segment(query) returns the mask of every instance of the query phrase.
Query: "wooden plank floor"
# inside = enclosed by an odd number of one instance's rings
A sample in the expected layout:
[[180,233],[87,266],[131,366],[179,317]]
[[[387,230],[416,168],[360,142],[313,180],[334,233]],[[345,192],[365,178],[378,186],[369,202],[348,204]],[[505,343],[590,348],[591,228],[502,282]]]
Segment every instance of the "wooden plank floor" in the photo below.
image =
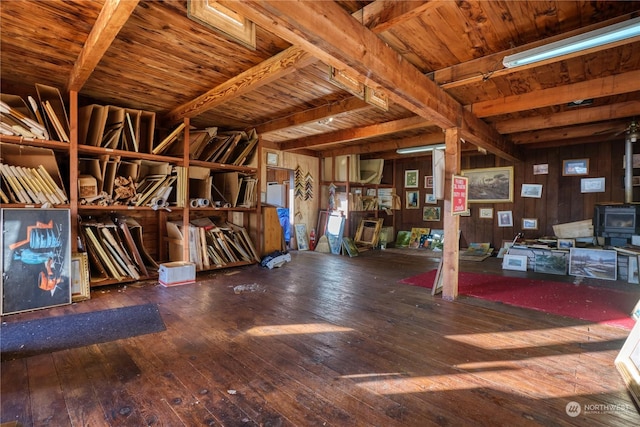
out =
[[[3,362],[1,366],[1,422],[18,422],[25,426],[205,426],[525,426],[532,425],[615,426],[640,425],[640,417],[613,363],[629,331],[463,297],[451,303],[430,295],[430,290],[397,283],[402,279],[437,267],[436,260],[400,252],[369,251],[355,258],[309,252],[292,252],[292,262],[271,271],[257,265],[201,274],[197,283],[165,289],[153,282],[93,289],[91,301],[3,317],[3,323],[146,303],[157,303],[168,330],[164,332]],[[501,272],[497,258],[476,262],[462,262],[462,270],[512,275],[527,273]],[[583,412],[575,418],[567,415],[566,406],[577,401]],[[625,282],[602,282],[602,286],[629,287]],[[249,292],[233,292],[238,285],[248,285]],[[554,280],[575,280],[571,277],[542,276]]]

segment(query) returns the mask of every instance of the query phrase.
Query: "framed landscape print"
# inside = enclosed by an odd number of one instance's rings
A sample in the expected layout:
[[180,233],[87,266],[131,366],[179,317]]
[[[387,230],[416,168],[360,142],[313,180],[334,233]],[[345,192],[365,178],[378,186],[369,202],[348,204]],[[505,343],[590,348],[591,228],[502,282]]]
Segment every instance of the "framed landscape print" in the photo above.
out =
[[461,175],[468,177],[468,203],[505,203],[513,201],[513,188],[514,184],[513,173],[513,166],[506,167],[462,170]]
[[586,175],[589,173],[589,159],[573,159],[569,160],[564,160],[563,165],[562,176]]
[[418,209],[419,207],[419,191],[406,191],[406,199],[405,208],[408,209]]
[[569,269],[569,274],[574,276],[589,277],[608,280],[616,280],[617,276],[617,252],[614,250],[575,248],[570,248]]
[[423,207],[423,221],[440,221],[441,217],[441,208],[439,207],[425,207],[427,206]]
[[521,197],[537,198],[541,198],[542,192],[542,185],[540,184],[522,184],[521,191]]
[[47,209],[10,208],[0,210],[0,221],[2,225],[2,282],[1,293],[2,298],[1,315],[67,304],[71,304],[71,246],[70,211],[66,209]]

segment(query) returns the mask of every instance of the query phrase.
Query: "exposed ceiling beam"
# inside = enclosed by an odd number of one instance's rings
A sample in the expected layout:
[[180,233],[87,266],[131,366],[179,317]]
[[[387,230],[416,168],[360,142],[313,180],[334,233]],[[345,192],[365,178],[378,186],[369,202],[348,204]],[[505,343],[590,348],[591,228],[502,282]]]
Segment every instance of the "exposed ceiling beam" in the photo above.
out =
[[625,118],[635,116],[640,116],[640,102],[636,101],[629,101],[620,103],[595,107],[577,107],[573,110],[548,115],[513,119],[494,123],[494,127],[502,134],[507,134],[572,125]]
[[331,145],[368,138],[421,128],[434,125],[420,117],[414,116],[408,118],[387,122],[366,126],[339,130],[287,141],[279,144],[281,150],[286,151],[292,151],[305,148],[312,148],[321,146],[325,147]]
[[[173,109],[167,116],[168,121],[175,122],[187,117],[192,117],[231,100],[236,97],[257,89],[266,84],[285,76],[295,70],[315,63],[319,59],[301,55],[301,51],[295,45],[283,52],[268,59],[222,84],[210,90],[198,97]],[[423,2],[411,2],[402,8],[392,7],[393,2],[384,1],[371,3],[365,9],[354,13],[366,16],[368,20],[380,27],[379,30],[373,29],[373,31],[382,31],[403,22],[424,7]],[[279,130],[274,122],[263,133]],[[285,121],[279,122],[284,128],[297,125],[288,123],[285,118]],[[386,13],[385,17],[379,17],[376,13]],[[233,3],[228,5],[230,9],[235,10]],[[387,23],[387,19],[394,21]],[[367,108],[372,108],[368,103]]]
[[131,14],[138,4],[139,0],[107,0],[104,4],[100,13],[88,36],[88,37],[74,65],[66,84],[66,91],[80,91],[104,55],[123,26],[127,21]]
[[549,60],[509,69],[503,67],[502,61],[505,56],[520,52],[601,28],[633,18],[634,14],[628,14],[623,16],[542,40],[531,43],[515,48],[489,55],[429,73],[433,80],[443,88],[449,89],[483,81],[493,77],[502,76],[532,68],[603,50],[639,41],[640,37],[633,38],[583,51],[561,57],[553,58]]
[[579,99],[597,98],[631,92],[640,91],[640,69],[628,72],[590,80],[574,84],[546,89],[475,103],[468,108],[478,117],[487,117],[501,115],[567,103]]
[[629,123],[625,121],[621,120],[617,122],[603,122],[592,124],[586,124],[575,126],[560,128],[554,128],[546,130],[541,130],[535,133],[529,132],[525,132],[511,135],[510,138],[515,144],[530,144],[558,140],[568,140],[585,137],[598,137],[602,140],[606,140],[619,132],[622,132]]
[[[281,2],[245,1],[225,3],[260,26],[295,45],[299,46],[324,62],[338,69],[346,69],[355,73],[366,84],[387,93],[390,100],[444,129],[463,125],[467,132],[490,137],[484,141],[495,155],[506,157],[500,146],[509,143],[503,140],[499,133],[471,114],[466,114],[463,121],[462,106],[372,32],[367,29],[334,2]],[[493,141],[502,141],[493,147]],[[512,159],[513,152],[505,155]]]
[[370,104],[354,96],[329,104],[296,113],[289,116],[273,120],[256,126],[257,133],[262,137],[271,132],[280,131],[292,127],[299,126],[310,123],[319,121],[328,117],[334,117],[339,115],[364,109],[373,108]]
[[367,5],[362,9],[354,13],[353,16],[366,27],[375,33],[379,33],[390,30],[395,26],[400,25],[407,21],[423,14],[427,11],[438,6],[440,2],[431,0],[418,1],[378,0]]
[[[338,147],[321,152],[322,157],[333,157],[342,155],[357,154],[367,155],[366,154],[378,153],[394,151],[399,148],[405,148],[423,145],[432,145],[444,142],[444,134],[441,130],[436,132],[409,138],[397,139],[392,139],[385,141],[381,141],[370,143],[350,144],[344,147]],[[405,154],[403,157],[407,157]]]
[[314,62],[314,58],[300,48],[293,46],[266,60],[190,101],[171,110],[165,118],[170,122],[176,122],[186,117],[193,117],[223,103],[228,102],[232,99],[247,93],[287,75],[299,68],[302,68]]

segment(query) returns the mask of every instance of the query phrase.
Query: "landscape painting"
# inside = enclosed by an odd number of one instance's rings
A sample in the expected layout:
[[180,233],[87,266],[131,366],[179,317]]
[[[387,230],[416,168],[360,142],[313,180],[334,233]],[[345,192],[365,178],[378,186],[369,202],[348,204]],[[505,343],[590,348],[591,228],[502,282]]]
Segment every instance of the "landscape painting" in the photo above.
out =
[[574,248],[570,248],[569,270],[569,274],[576,276],[589,277],[608,280],[616,280],[617,270],[617,252],[613,250]]
[[468,184],[468,203],[505,203],[513,201],[513,166],[508,167],[503,167],[463,170],[461,174],[469,179]]

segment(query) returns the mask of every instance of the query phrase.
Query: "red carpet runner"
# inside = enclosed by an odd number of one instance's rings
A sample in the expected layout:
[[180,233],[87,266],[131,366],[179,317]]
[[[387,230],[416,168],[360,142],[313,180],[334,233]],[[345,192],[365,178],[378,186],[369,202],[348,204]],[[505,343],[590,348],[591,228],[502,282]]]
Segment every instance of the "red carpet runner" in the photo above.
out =
[[[459,294],[549,313],[593,322],[607,324],[631,330],[636,321],[629,316],[640,297],[640,286],[637,292],[629,292],[569,283],[472,273],[459,272]],[[428,288],[432,287],[436,269],[428,272],[401,280],[400,283]]]

